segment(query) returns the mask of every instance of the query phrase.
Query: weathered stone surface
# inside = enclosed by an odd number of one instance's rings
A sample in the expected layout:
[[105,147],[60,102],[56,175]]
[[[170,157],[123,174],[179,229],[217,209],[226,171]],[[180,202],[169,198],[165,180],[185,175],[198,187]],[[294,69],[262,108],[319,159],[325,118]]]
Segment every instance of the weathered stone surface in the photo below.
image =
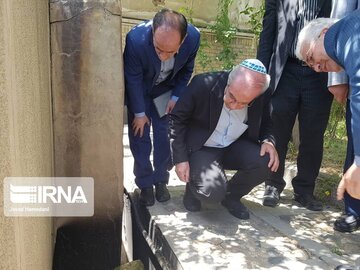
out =
[[50,0],[50,22],[55,22],[69,20],[87,11],[98,8],[106,10],[112,14],[120,16],[121,14],[121,6],[119,0],[91,0],[87,1],[81,0]]
[[86,176],[94,178],[95,186],[95,217],[114,219],[121,214],[122,174],[122,144],[123,94],[124,90],[122,68],[121,29],[120,2],[115,0],[101,1],[50,1],[52,60],[52,80],[54,115],[55,176]]
[[50,79],[50,63],[48,1],[4,0],[0,2],[0,141],[0,269],[14,270],[19,269],[27,270],[32,269],[47,270],[51,268],[53,240],[52,233],[52,218],[36,218],[4,217],[3,200],[3,181],[5,177],[14,176],[51,176],[53,172],[52,146],[52,125]]

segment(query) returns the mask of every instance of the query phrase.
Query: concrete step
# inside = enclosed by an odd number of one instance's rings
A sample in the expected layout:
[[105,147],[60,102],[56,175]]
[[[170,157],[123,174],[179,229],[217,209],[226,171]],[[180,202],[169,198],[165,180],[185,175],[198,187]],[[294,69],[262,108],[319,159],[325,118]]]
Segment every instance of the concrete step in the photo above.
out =
[[170,173],[169,188],[171,195],[171,200],[164,203],[156,202],[154,206],[147,208],[139,205],[137,201],[138,195],[132,172],[133,159],[129,150],[126,133],[124,139],[124,185],[129,192],[132,203],[134,234],[134,259],[141,258],[146,269],[183,269],[187,270],[234,269],[333,269],[340,264],[354,265],[360,258],[360,231],[350,234],[339,233],[333,230],[332,225],[335,219],[341,214],[339,210],[326,206],[324,212],[313,212],[303,208],[293,201],[290,179],[296,174],[296,165],[287,164],[285,175],[288,185],[282,194],[280,206],[272,208],[262,206],[262,198],[264,190],[264,185],[258,186],[248,195],[243,198],[242,202],[249,208],[251,215],[249,220],[240,220],[234,217],[221,205],[204,205],[201,212],[193,213],[186,211],[182,202],[182,198],[185,186],[176,176],[174,169]]
[[[142,225],[146,231],[147,242],[158,259],[160,267],[155,269],[314,269],[334,269],[337,265],[346,263],[351,265],[360,256],[360,233],[346,234],[347,240],[346,245],[353,245],[358,254],[342,254],[334,241],[336,237],[341,237],[345,235],[333,231],[329,222],[333,213],[329,210],[320,213],[309,211],[295,205],[280,204],[278,208],[269,208],[248,199],[243,199],[244,204],[249,208],[251,215],[249,220],[239,220],[231,215],[220,205],[204,205],[202,211],[194,213],[186,211],[182,203],[183,186],[170,187],[171,200],[164,203],[157,203],[151,207],[145,208],[137,204],[138,190],[131,194],[132,199],[136,205],[137,211],[141,212],[142,217],[146,216],[143,211],[149,214],[148,219],[142,220]],[[138,248],[135,241],[134,249]]]

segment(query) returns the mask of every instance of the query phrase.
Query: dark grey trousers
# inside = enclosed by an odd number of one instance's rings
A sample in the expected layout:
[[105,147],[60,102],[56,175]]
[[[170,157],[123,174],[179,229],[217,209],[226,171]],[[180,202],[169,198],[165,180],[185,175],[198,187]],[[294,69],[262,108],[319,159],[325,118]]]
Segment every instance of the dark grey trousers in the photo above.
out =
[[[250,192],[254,187],[263,182],[270,176],[270,169],[268,168],[269,156],[268,154],[262,157],[260,155],[260,145],[247,139],[241,137],[229,146],[225,148],[203,147],[199,150],[192,153],[189,160],[190,166],[190,177],[189,186],[191,191],[196,198],[204,202],[215,203],[222,201],[226,196],[233,199],[239,199]],[[224,170],[235,170],[237,171],[230,181],[227,180]]]
[[327,90],[327,73],[317,73],[308,67],[300,65],[289,60],[285,67],[276,90],[271,99],[273,110],[272,114],[273,126],[272,132],[275,137],[276,147],[279,157],[279,167],[276,173],[272,173],[269,179],[266,180],[266,185],[275,186],[281,193],[286,184],[284,178],[285,160],[288,148],[288,144],[291,136],[296,117],[298,114],[299,126],[300,144],[297,159],[297,175],[292,179],[292,183],[295,193],[300,194],[313,194],[316,179],[318,175],[322,159],[323,151],[323,137],[327,125],[333,97],[331,93]]

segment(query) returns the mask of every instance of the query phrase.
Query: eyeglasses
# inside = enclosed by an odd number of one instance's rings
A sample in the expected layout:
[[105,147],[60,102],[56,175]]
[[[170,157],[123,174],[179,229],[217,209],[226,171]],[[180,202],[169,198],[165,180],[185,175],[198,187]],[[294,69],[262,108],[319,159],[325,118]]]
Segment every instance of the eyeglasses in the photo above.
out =
[[313,49],[315,45],[314,46],[314,42],[309,48],[305,55],[305,61],[307,65],[311,68],[312,68],[314,64],[313,55]]
[[305,61],[307,65],[311,68],[313,68],[314,64],[313,54],[314,54],[315,47],[319,39],[320,39],[321,33],[320,34],[315,41],[311,43],[308,50],[305,55]]
[[226,98],[232,103],[234,103],[241,106],[243,108],[248,107],[248,108],[252,106],[255,100],[255,99],[248,103],[242,102],[237,100],[234,96],[229,90],[230,88],[228,84],[225,89],[225,98]]

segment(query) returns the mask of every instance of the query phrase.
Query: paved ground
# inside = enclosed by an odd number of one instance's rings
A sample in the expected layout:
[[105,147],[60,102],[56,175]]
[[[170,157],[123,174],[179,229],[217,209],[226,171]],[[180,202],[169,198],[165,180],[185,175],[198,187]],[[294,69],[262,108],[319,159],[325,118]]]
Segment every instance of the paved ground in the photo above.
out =
[[[170,178],[170,190],[172,199],[165,203],[157,203],[148,209],[152,218],[169,244],[183,269],[230,269],[332,269],[336,266],[343,263],[354,264],[360,261],[360,231],[352,234],[345,234],[334,231],[332,227],[333,222],[340,214],[338,210],[328,207],[321,213],[309,211],[297,205],[292,199],[291,187],[287,187],[282,195],[281,204],[275,208],[265,207],[261,205],[263,186],[259,186],[242,200],[252,213],[250,219],[245,221],[234,218],[221,205],[203,205],[203,211],[196,213],[188,213],[182,205],[183,183],[177,179],[176,174],[172,170]],[[131,152],[128,148],[128,142],[125,127],[124,146],[124,186],[129,191],[133,191],[136,187],[133,181]],[[289,165],[287,180],[295,172]]]

